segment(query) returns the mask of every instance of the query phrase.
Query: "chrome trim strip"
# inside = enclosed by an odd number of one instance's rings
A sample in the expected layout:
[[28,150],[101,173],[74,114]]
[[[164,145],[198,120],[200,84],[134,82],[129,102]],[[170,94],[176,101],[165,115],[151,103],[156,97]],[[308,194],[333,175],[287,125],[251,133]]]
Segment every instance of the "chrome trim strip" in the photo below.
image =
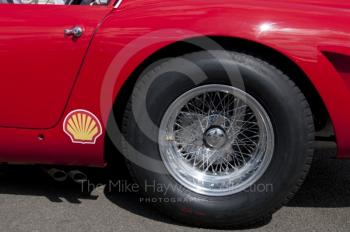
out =
[[119,8],[120,4],[121,6],[122,0],[118,0],[114,7],[114,9],[115,9]]

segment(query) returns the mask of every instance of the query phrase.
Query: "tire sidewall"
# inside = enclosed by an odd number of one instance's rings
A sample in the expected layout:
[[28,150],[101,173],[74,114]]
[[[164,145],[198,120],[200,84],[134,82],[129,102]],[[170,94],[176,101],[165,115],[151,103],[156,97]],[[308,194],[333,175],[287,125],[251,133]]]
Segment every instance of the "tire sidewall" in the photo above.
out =
[[[169,174],[164,165],[162,171],[167,174],[161,174],[154,172],[151,164],[143,163],[141,167],[131,163],[133,175],[148,197],[157,198],[156,203],[160,203],[164,212],[180,217],[185,215],[188,221],[192,218],[198,220],[199,215],[204,222],[208,220],[218,223],[225,223],[229,219],[232,223],[257,217],[273,210],[277,204],[280,204],[300,178],[307,159],[305,154],[308,147],[307,143],[310,130],[309,123],[304,119],[308,116],[302,103],[303,99],[301,94],[288,78],[271,66],[252,57],[237,53],[232,53],[229,59],[225,54],[220,62],[238,67],[244,85],[243,89],[237,80],[230,80],[217,60],[204,53],[196,53],[183,57],[194,63],[204,71],[207,77],[205,81],[198,83],[187,77],[181,72],[169,72],[165,70],[174,70],[172,60],[158,66],[141,77],[137,83],[132,96],[132,109],[125,131],[130,144],[146,156],[161,162],[161,158],[157,141],[158,131],[150,132],[155,137],[150,139],[139,128],[139,123],[148,120],[143,120],[144,115],[148,115],[154,124],[159,127],[162,117],[171,103],[182,94],[196,87],[211,84],[221,84],[230,85],[241,89],[254,97],[264,108],[267,112],[273,125],[275,137],[275,145],[273,157],[268,168],[259,180],[251,187],[241,192],[232,195],[221,197],[210,197],[195,193],[183,187]],[[192,78],[197,75],[195,68],[187,72]],[[149,186],[155,186],[168,188],[166,192]],[[134,152],[126,149],[125,155]],[[146,107],[140,106],[146,102]]]

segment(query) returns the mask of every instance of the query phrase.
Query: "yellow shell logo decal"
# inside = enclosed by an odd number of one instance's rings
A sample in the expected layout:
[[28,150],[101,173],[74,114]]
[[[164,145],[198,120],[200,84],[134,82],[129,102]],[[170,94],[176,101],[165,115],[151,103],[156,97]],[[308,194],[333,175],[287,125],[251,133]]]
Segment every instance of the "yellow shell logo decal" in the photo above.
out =
[[95,144],[97,139],[102,133],[102,128],[100,123],[97,117],[92,113],[85,110],[79,109],[71,112],[67,115],[64,121],[63,125],[63,129],[65,133],[69,136],[73,143],[91,144]]

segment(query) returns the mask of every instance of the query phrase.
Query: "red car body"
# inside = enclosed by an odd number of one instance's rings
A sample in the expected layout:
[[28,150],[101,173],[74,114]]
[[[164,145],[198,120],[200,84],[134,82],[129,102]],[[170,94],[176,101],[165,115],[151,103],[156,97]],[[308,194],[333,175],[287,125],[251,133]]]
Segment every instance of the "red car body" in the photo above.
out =
[[[15,5],[0,4],[0,54],[1,74],[0,97],[0,161],[12,163],[32,163],[101,166],[105,165],[104,148],[105,128],[116,97],[126,81],[137,68],[148,58],[161,49],[179,41],[188,40],[198,37],[218,37],[233,38],[259,44],[275,51],[287,58],[303,71],[321,97],[331,119],[335,133],[339,158],[350,158],[350,72],[346,61],[350,60],[350,3],[344,0],[331,3],[324,3],[320,0],[259,1],[227,0],[206,1],[134,0],[119,1],[104,6]],[[63,126],[66,116],[71,112],[78,109],[83,109],[93,113],[102,124],[102,135],[92,144],[74,143],[64,131]],[[64,35],[63,30],[80,24],[84,29],[84,34],[79,38],[73,39]],[[338,54],[340,59],[330,60],[325,54]]]

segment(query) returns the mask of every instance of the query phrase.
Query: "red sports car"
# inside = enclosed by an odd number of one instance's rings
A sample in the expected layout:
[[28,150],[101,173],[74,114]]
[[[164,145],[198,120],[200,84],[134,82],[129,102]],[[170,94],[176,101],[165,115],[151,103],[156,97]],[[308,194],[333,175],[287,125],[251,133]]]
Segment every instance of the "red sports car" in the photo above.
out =
[[[109,159],[123,155],[131,174],[143,191],[162,212],[184,223],[208,227],[225,227],[251,224],[269,216],[290,199],[304,180],[312,161],[314,142],[317,137],[336,141],[338,150],[337,158],[350,158],[350,3],[346,0],[331,1],[319,0],[218,0],[212,1],[128,0],[0,0],[0,54],[1,74],[0,97],[0,162],[12,163],[94,166],[104,167]],[[323,129],[332,126],[335,135],[325,135]],[[119,152],[108,152],[110,147],[116,147]]]

